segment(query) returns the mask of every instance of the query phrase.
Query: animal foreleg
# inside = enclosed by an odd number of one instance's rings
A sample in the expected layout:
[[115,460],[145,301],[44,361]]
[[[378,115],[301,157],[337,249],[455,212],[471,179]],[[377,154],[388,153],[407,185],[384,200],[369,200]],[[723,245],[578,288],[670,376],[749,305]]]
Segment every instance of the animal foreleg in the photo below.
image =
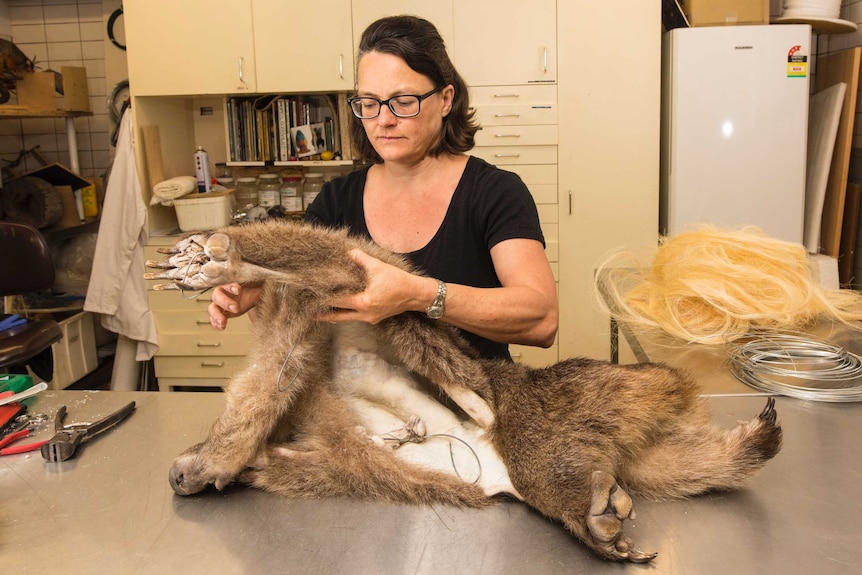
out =
[[436,327],[424,323],[419,319],[405,314],[380,323],[378,327],[382,330],[380,338],[388,343],[391,349],[407,369],[427,378],[445,393],[481,427],[487,431],[494,425],[495,417],[488,403],[473,390],[470,386],[487,378],[479,362],[468,357],[451,339],[451,335]]
[[149,272],[144,274],[145,279],[162,279],[171,280],[172,284],[160,284],[153,288],[158,290],[173,289],[201,290],[233,282],[242,284],[267,280],[296,281],[296,278],[282,271],[278,271],[250,263],[242,259],[231,237],[224,233],[200,233],[188,236],[178,241],[174,247],[164,251],[171,256],[163,261],[150,260],[146,262],[147,267],[164,270],[159,272]]

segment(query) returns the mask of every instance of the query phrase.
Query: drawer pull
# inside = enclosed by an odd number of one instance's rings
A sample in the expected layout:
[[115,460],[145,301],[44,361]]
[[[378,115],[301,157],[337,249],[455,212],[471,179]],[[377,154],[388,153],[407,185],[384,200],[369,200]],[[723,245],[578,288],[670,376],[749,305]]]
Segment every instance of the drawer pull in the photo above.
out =
[[498,153],[494,154],[494,157],[500,158],[511,157],[518,157],[521,155],[518,153]]
[[521,134],[495,134],[494,137],[497,138],[519,138]]
[[208,320],[196,320],[196,324],[199,325],[209,325],[212,323]]
[[511,113],[505,114],[499,113],[501,114],[495,114],[494,117],[497,118],[516,117],[514,118],[520,117],[520,114],[515,113]]
[[518,98],[520,94],[516,94],[508,93],[509,94],[503,93],[505,94],[494,94],[493,98]]
[[197,342],[197,347],[212,347],[217,348],[221,346],[221,342],[211,343]]
[[210,362],[202,361],[200,364],[201,367],[214,367],[219,368],[224,367],[225,363],[223,362]]

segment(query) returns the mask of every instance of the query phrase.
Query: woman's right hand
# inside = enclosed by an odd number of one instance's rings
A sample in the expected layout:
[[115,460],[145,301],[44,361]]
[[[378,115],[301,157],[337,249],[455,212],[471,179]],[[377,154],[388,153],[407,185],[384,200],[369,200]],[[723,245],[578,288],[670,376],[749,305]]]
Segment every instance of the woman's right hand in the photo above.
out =
[[263,287],[263,282],[251,284],[241,285],[237,283],[228,284],[216,287],[212,294],[212,303],[207,307],[212,327],[219,330],[225,330],[228,319],[240,316],[248,312],[254,308],[259,300]]

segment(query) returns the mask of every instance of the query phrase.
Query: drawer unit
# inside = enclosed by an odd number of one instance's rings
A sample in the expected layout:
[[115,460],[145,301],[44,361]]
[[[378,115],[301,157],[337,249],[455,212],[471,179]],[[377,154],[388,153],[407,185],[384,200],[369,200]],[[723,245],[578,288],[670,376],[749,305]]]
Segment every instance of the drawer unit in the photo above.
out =
[[557,125],[497,125],[484,127],[475,134],[475,143],[477,147],[494,146],[531,146],[550,145],[557,146]]
[[483,127],[502,125],[558,125],[558,111],[556,99],[556,85],[544,86],[475,87],[470,90],[471,98],[471,108],[475,113],[475,119]]
[[[183,292],[174,290],[154,291],[151,286],[160,283],[168,283],[163,280],[149,280],[148,299],[155,323],[160,348],[154,359],[155,371],[160,390],[168,391],[183,387],[213,388],[224,387],[232,376],[245,366],[250,343],[250,319],[246,316],[230,319],[227,330],[219,331],[211,327],[207,308],[211,301],[211,291],[199,292],[195,291]],[[145,248],[145,259],[161,260],[166,256],[155,251],[158,246],[171,245],[176,238],[158,238],[158,245],[150,245]]]
[[557,146],[545,145],[521,146],[511,145],[513,146],[478,146],[471,150],[471,154],[481,158],[490,163],[500,166],[506,166],[522,164],[540,164],[557,165]]
[[469,88],[471,106],[475,108],[494,106],[519,106],[527,108],[537,106],[557,106],[557,85],[510,85],[508,86],[475,86]]
[[[558,280],[560,254],[559,243],[558,130],[557,85],[510,85],[474,87],[470,89],[472,107],[481,129],[476,133],[472,154],[502,168],[518,174],[534,198],[546,244],[545,253]],[[547,349],[515,345],[509,346],[514,360],[534,366],[545,366],[557,362],[559,346],[555,344]]]
[[222,379],[221,386],[226,385],[228,379],[246,367],[246,360],[244,356],[223,356],[217,357],[195,356],[162,356],[156,355],[155,360],[156,375],[161,379],[162,376],[172,378],[187,378],[192,380],[196,378],[209,379]]

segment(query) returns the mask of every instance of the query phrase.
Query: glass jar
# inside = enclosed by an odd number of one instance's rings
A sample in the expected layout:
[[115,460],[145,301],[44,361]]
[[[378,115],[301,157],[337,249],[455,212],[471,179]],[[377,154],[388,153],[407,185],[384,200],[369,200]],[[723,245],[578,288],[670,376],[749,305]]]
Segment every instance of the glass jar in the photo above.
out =
[[307,173],[305,176],[305,181],[303,187],[303,206],[307,211],[308,208],[320,192],[323,185],[323,173]]
[[257,205],[258,201],[258,190],[257,179],[253,177],[241,177],[237,179],[236,188],[234,195],[236,202],[237,209],[243,210],[250,205]]
[[227,189],[235,189],[234,180],[232,177],[218,177],[217,180],[218,184],[222,186]]
[[303,193],[302,178],[298,176],[288,176],[283,179],[282,185],[280,191],[280,201],[283,208],[288,212],[301,212],[303,209]]
[[277,174],[261,174],[258,181],[258,205],[266,209],[272,208],[280,203],[280,192],[281,184]]

